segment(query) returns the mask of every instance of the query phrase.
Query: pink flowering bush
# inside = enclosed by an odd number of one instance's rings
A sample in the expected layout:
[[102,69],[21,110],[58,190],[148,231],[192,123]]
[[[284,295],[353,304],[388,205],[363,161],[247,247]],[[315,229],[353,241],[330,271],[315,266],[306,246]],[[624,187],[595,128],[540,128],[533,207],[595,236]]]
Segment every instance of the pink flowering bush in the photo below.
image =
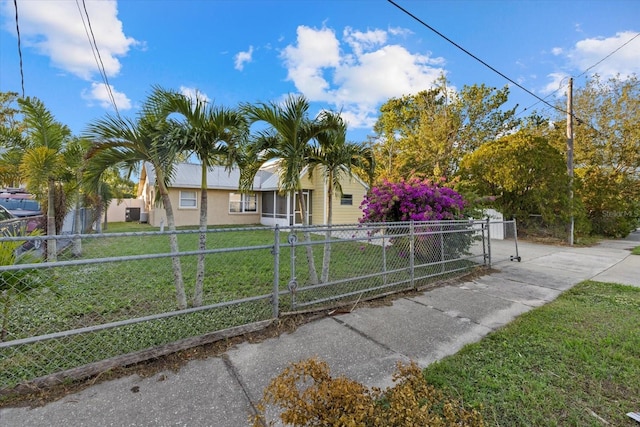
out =
[[[442,234],[446,230],[459,229],[464,226],[457,225],[452,228],[444,224],[449,220],[457,220],[464,219],[463,212],[467,204],[463,196],[451,188],[443,186],[441,182],[412,178],[396,182],[384,181],[379,185],[371,189],[361,204],[363,215],[359,222],[366,223],[420,221],[442,221],[438,224],[420,225],[414,229],[415,256],[418,261],[430,263],[456,258],[466,253],[473,240],[472,233],[460,232]],[[406,257],[409,251],[409,227],[394,227],[386,230],[389,234],[397,236],[391,239],[399,257]]]
[[365,222],[431,221],[463,219],[462,214],[466,204],[464,198],[454,190],[428,180],[421,180],[417,178],[413,178],[406,180],[402,179],[398,182],[383,181],[379,186],[373,187],[365,197],[361,205],[363,216],[360,221]]

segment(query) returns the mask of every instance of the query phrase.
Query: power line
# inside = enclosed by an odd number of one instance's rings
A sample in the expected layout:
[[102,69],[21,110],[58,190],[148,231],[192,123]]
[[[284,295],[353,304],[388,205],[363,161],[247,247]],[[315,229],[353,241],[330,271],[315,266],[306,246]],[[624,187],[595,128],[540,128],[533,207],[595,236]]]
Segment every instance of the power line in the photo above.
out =
[[[545,97],[544,99],[548,99],[559,91],[564,87],[563,81],[568,77],[570,77],[571,76],[567,76],[562,79],[558,86],[558,88],[546,96]],[[536,102],[529,106],[524,108],[521,112],[516,115],[518,116],[526,111],[531,108],[540,103],[540,101],[536,101]],[[545,110],[542,111],[546,111],[546,108]]]
[[[603,62],[617,52],[630,43],[635,39],[640,36],[640,33],[637,33],[630,39],[601,59],[591,66],[587,68],[581,73],[573,78],[576,79],[584,75],[589,71],[595,67]],[[564,86],[562,83],[564,80],[564,77],[558,88],[546,96],[545,95],[545,99],[550,97],[562,89]],[[537,101],[537,102],[533,104],[528,107],[524,108],[520,114],[538,104],[541,101]],[[566,78],[573,76],[567,76]]]
[[20,70],[21,80],[22,98],[25,98],[24,79],[23,64],[23,60],[21,48],[21,40],[19,24],[17,0],[14,0],[15,16],[16,27],[18,43],[19,62],[19,66]]
[[579,75],[576,77],[580,77],[585,74],[590,70],[598,65],[607,59],[634,40],[636,38],[640,36],[640,33],[638,33],[630,39],[619,47],[597,62],[590,67],[589,67],[585,70]]
[[[78,0],[76,2],[85,30],[87,36],[92,49],[93,56],[102,79],[105,85],[105,88],[112,104],[113,104],[117,116],[119,116],[119,113],[115,99],[110,86],[105,68],[95,39],[86,5],[85,0],[82,0],[84,11],[84,16]],[[85,15],[86,17],[86,24],[85,21]]]
[[387,0],[392,4],[405,13],[436,34],[468,55],[505,79],[515,85],[540,101],[555,109],[556,109],[565,113],[567,112],[551,104],[514,80],[510,78],[478,57],[440,32],[392,0]]

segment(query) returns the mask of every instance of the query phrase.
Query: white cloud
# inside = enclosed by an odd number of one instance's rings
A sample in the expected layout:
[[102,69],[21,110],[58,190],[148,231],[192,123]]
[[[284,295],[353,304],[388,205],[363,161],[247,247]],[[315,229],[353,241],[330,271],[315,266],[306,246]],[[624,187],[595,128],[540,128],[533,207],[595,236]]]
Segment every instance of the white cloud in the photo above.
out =
[[[42,55],[49,57],[54,66],[86,80],[91,80],[98,70],[87,34],[88,26],[83,6],[79,11],[78,5],[73,1],[30,0],[19,3],[20,29],[23,45],[34,49]],[[131,47],[138,44],[134,39],[124,35],[121,22],[117,17],[117,4],[115,0],[86,2],[86,8],[89,15],[91,26],[107,76],[116,76],[122,67],[118,58],[126,55]]]
[[373,128],[377,119],[377,113],[378,113],[376,109],[359,109],[355,108],[353,109],[349,108],[342,111],[340,115],[344,119],[347,124],[349,128]]
[[556,73],[552,73],[547,75],[550,80],[548,84],[540,91],[542,95],[547,95],[555,92],[561,89],[562,85],[567,85],[568,81],[569,74],[561,72]]
[[432,87],[436,79],[445,72],[443,58],[433,58],[429,54],[413,53],[402,46],[388,42],[390,36],[407,34],[407,32],[397,28],[387,31],[377,29],[364,32],[354,30],[348,26],[344,31],[342,42],[337,37],[334,31],[327,28],[317,29],[299,25],[297,32],[297,44],[286,46],[281,55],[288,70],[288,79],[294,83],[297,89],[311,101],[328,103],[340,111],[351,127],[358,128],[370,128],[375,121],[379,105],[390,98],[414,93]]
[[359,31],[355,31],[350,27],[346,27],[343,33],[343,37],[346,42],[354,52],[356,56],[360,56],[364,50],[371,50],[383,44],[387,41],[387,32],[380,30],[376,30],[364,32]]
[[249,63],[252,62],[253,46],[250,46],[248,51],[244,52],[242,51],[236,54],[234,58],[235,62],[234,68],[237,70],[242,71],[244,67],[245,63]]
[[[89,106],[91,106],[95,103],[106,109],[113,109],[113,104],[108,92],[107,87],[104,83],[100,83],[92,82],[90,90],[83,90],[81,94],[82,98],[89,102]],[[132,105],[130,100],[124,93],[114,90],[113,86],[109,85],[112,94],[119,111],[131,109]]]
[[204,93],[200,91],[196,88],[192,88],[183,86],[181,86],[179,90],[180,94],[181,93],[192,100],[200,100],[206,103],[210,103],[211,99]]
[[564,53],[564,51],[563,49],[559,47],[554,47],[556,48],[552,48],[551,53],[555,56],[556,56],[560,55]]
[[282,57],[288,70],[288,79],[293,81],[299,91],[312,101],[329,101],[331,97],[327,96],[330,85],[324,76],[324,70],[338,67],[340,63],[339,43],[333,30],[325,28],[318,30],[303,26],[299,26],[297,30],[297,46],[288,45],[282,52]]
[[407,36],[413,34],[413,32],[408,29],[403,28],[399,27],[389,27],[388,31],[390,35],[399,36]]
[[589,38],[577,42],[574,48],[567,52],[567,56],[572,66],[581,72],[586,70],[595,65],[589,72],[596,73],[605,78],[612,77],[619,74],[623,77],[629,76],[634,73],[640,74],[640,37],[633,38],[639,33],[631,31],[619,32],[614,36],[605,38]]

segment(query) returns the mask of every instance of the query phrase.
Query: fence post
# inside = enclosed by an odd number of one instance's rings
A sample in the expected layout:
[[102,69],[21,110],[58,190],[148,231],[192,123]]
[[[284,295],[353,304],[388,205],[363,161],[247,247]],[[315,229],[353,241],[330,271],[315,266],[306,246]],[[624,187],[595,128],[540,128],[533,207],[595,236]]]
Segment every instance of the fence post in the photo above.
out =
[[516,259],[519,263],[521,260],[521,258],[519,254],[518,245],[518,235],[517,230],[516,219],[514,216],[513,221],[513,228],[515,245],[515,249],[516,253],[515,257],[512,257],[512,259]]
[[414,222],[412,219],[410,222],[409,236],[410,264],[410,283],[412,288],[415,288],[415,272],[414,268],[415,264],[415,245]]
[[384,272],[383,280],[383,284],[387,285],[387,256],[386,247],[385,232],[383,232],[382,235],[382,247],[383,267],[383,274]]
[[491,256],[491,245],[490,224],[490,219],[488,216],[486,219],[487,240],[488,263],[488,267],[491,268],[492,261]]
[[478,222],[474,224],[480,223],[481,234],[482,240],[482,248],[483,254],[484,266],[487,266],[487,247],[485,231],[485,227],[484,223],[478,221]]
[[277,223],[274,230],[274,245],[273,249],[274,261],[274,272],[272,304],[273,315],[274,319],[279,317],[279,287],[280,253],[280,231],[279,226]]
[[441,256],[440,260],[441,264],[441,272],[444,273],[445,271],[445,260],[444,239],[444,232],[443,225],[444,224],[440,223],[440,242]]
[[296,261],[295,246],[297,242],[297,236],[292,228],[289,234],[288,239],[289,244],[291,249],[290,263],[290,273],[291,277],[288,285],[288,289],[290,293],[291,297],[291,308],[295,310],[296,304],[296,295],[298,284],[296,274]]

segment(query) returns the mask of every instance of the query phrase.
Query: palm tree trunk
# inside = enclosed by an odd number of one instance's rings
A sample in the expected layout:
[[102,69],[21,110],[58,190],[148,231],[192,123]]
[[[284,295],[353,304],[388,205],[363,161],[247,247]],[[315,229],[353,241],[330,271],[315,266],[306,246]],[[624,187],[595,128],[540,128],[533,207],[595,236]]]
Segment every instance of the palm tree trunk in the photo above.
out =
[[[76,200],[74,216],[74,234],[78,235],[83,233],[81,222],[80,205],[80,194],[78,194]],[[74,237],[72,245],[72,254],[74,257],[78,257],[82,256],[82,241],[80,237]]]
[[203,253],[206,249],[206,243],[207,235],[206,231],[207,227],[207,205],[208,201],[207,180],[206,176],[208,167],[206,161],[202,161],[201,191],[201,200],[199,226],[200,230],[199,239],[199,251],[201,252],[198,256],[196,278],[193,298],[192,303],[194,307],[201,306],[203,301],[203,284],[205,272],[205,254]]
[[321,283],[327,283],[329,280],[329,275],[331,251],[331,244],[330,242],[332,235],[331,227],[332,223],[333,190],[333,175],[331,171],[328,178],[329,182],[329,186],[327,192],[327,220],[325,236],[325,242],[323,254],[323,262],[321,276]]
[[108,206],[104,199],[103,198],[104,214],[104,219],[102,229],[104,231],[108,229]]
[[[55,181],[49,178],[48,187],[47,226],[47,234],[50,236],[56,236],[55,217]],[[57,241],[54,239],[47,239],[47,262],[55,262],[57,259]]]
[[94,220],[96,231],[99,234],[103,233],[102,232],[102,223],[103,205],[104,207],[102,196],[98,196],[97,213],[96,211],[95,218],[95,222]]
[[304,235],[305,241],[308,245],[305,245],[308,264],[309,274],[309,279],[312,284],[318,284],[318,277],[313,254],[313,246],[309,243],[311,243],[311,234],[305,229],[309,225],[308,221],[306,205],[304,198],[303,190],[298,190],[298,201],[299,201],[302,219],[302,223],[305,228]]
[[[172,258],[172,263],[174,279],[174,284],[176,291],[176,298],[178,309],[183,309],[187,308],[187,304],[180,259],[178,255],[174,255]],[[169,195],[163,180],[165,178],[158,172],[158,185],[167,218],[168,226],[170,232],[176,231],[175,220]],[[170,249],[173,254],[179,254],[178,238],[176,233],[170,233],[169,237]]]

